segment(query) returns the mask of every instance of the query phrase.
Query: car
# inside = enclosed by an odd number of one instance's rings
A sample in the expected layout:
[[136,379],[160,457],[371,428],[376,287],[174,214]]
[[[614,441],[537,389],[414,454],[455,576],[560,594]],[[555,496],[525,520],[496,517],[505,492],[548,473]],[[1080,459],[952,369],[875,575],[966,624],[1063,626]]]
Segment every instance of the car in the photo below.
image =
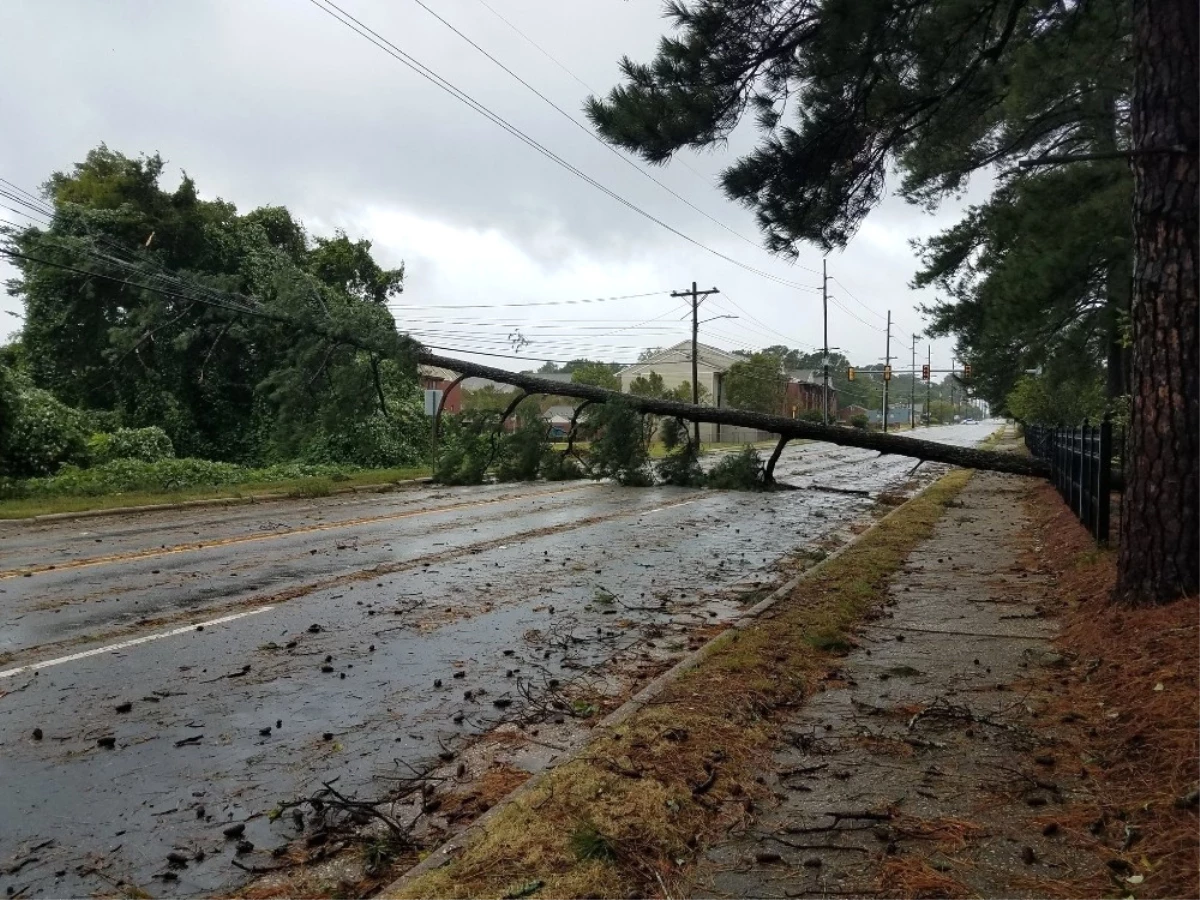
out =
[[967,418],[962,421],[962,424],[966,424],[969,425],[978,424],[977,420],[973,418]]

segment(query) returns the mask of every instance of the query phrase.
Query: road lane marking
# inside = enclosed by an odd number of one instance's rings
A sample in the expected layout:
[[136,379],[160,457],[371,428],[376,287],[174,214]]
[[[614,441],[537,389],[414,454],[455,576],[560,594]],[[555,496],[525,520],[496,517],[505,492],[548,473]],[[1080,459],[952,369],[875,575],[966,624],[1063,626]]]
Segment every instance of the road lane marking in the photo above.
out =
[[152,549],[68,561],[56,564],[47,564],[0,571],[0,580],[40,574],[150,559],[219,547],[271,540],[380,522],[397,520],[479,507],[513,501],[532,499],[585,490],[598,485],[592,483],[579,486],[543,491],[528,495],[514,495],[405,512],[384,514],[265,533],[258,533]]
[[130,639],[65,656],[0,671],[0,680],[30,671],[34,671],[110,652],[118,651],[130,647],[178,635],[204,627],[221,624],[246,617],[271,611],[275,606],[266,606],[182,626],[162,632]]

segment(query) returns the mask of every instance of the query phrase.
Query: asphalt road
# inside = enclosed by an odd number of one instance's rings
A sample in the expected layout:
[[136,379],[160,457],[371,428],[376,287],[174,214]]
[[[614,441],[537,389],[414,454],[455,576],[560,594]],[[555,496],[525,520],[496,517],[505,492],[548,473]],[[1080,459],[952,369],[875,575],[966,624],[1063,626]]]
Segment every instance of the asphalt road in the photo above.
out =
[[[246,877],[230,864],[235,849],[221,831],[241,821],[256,849],[246,863],[295,836],[290,823],[264,815],[280,801],[306,795],[336,775],[343,790],[382,793],[388,779],[512,715],[551,678],[567,676],[654,636],[682,654],[690,631],[735,617],[743,605],[732,591],[770,582],[772,564],[788,551],[815,546],[870,513],[871,497],[810,489],[819,486],[876,492],[910,486],[914,460],[821,444],[791,446],[776,468],[777,479],[808,489],[760,495],[666,488],[629,489],[589,482],[452,488],[425,487],[390,493],[0,526],[0,886],[20,896],[76,896],[140,887],[159,897],[227,893]],[[996,429],[989,423],[922,430],[920,437],[970,445]],[[173,850],[194,860],[162,879]],[[932,478],[942,468],[926,464],[916,477]]]

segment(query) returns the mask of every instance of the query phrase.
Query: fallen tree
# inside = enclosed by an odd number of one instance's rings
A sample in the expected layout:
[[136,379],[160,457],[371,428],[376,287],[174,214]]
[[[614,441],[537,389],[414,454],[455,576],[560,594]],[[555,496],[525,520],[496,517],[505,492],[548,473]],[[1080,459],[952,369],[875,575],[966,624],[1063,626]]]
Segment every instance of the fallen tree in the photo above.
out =
[[424,349],[417,352],[418,362],[451,370],[465,376],[484,378],[518,387],[528,394],[568,396],[596,403],[619,400],[641,413],[680,418],[688,421],[747,427],[772,433],[788,439],[808,439],[963,467],[1038,477],[1049,477],[1049,465],[1041,460],[1017,455],[955,446],[902,436],[869,432],[854,428],[822,425],[800,420],[736,409],[695,405],[622,393],[586,384],[564,383],[439,355]]

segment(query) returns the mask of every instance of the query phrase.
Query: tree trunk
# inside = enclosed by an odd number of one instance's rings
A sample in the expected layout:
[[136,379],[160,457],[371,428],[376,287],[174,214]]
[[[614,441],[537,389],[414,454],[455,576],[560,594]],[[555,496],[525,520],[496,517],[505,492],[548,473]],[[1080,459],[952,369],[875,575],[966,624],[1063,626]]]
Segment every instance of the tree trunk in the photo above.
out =
[[965,467],[1041,477],[1048,477],[1049,465],[1041,460],[1021,455],[972,449],[895,435],[873,433],[850,427],[826,426],[781,416],[727,408],[703,406],[620,393],[591,385],[553,382],[533,375],[513,372],[437,355],[422,349],[417,355],[420,362],[449,369],[466,375],[485,378],[519,387],[528,393],[567,396],[599,402],[618,400],[643,413],[675,417],[691,421],[745,426],[792,438],[810,439]]
[[1131,386],[1130,462],[1122,505],[1116,600],[1128,604],[1163,603],[1197,591],[1200,572],[1200,535],[1198,497],[1200,490],[1200,360],[1197,316],[1200,312],[1197,258],[1199,236],[1200,168],[1197,157],[1200,122],[1199,14],[1196,0],[1133,0],[1135,80],[1132,102],[1135,261],[1132,311],[1133,351]]

